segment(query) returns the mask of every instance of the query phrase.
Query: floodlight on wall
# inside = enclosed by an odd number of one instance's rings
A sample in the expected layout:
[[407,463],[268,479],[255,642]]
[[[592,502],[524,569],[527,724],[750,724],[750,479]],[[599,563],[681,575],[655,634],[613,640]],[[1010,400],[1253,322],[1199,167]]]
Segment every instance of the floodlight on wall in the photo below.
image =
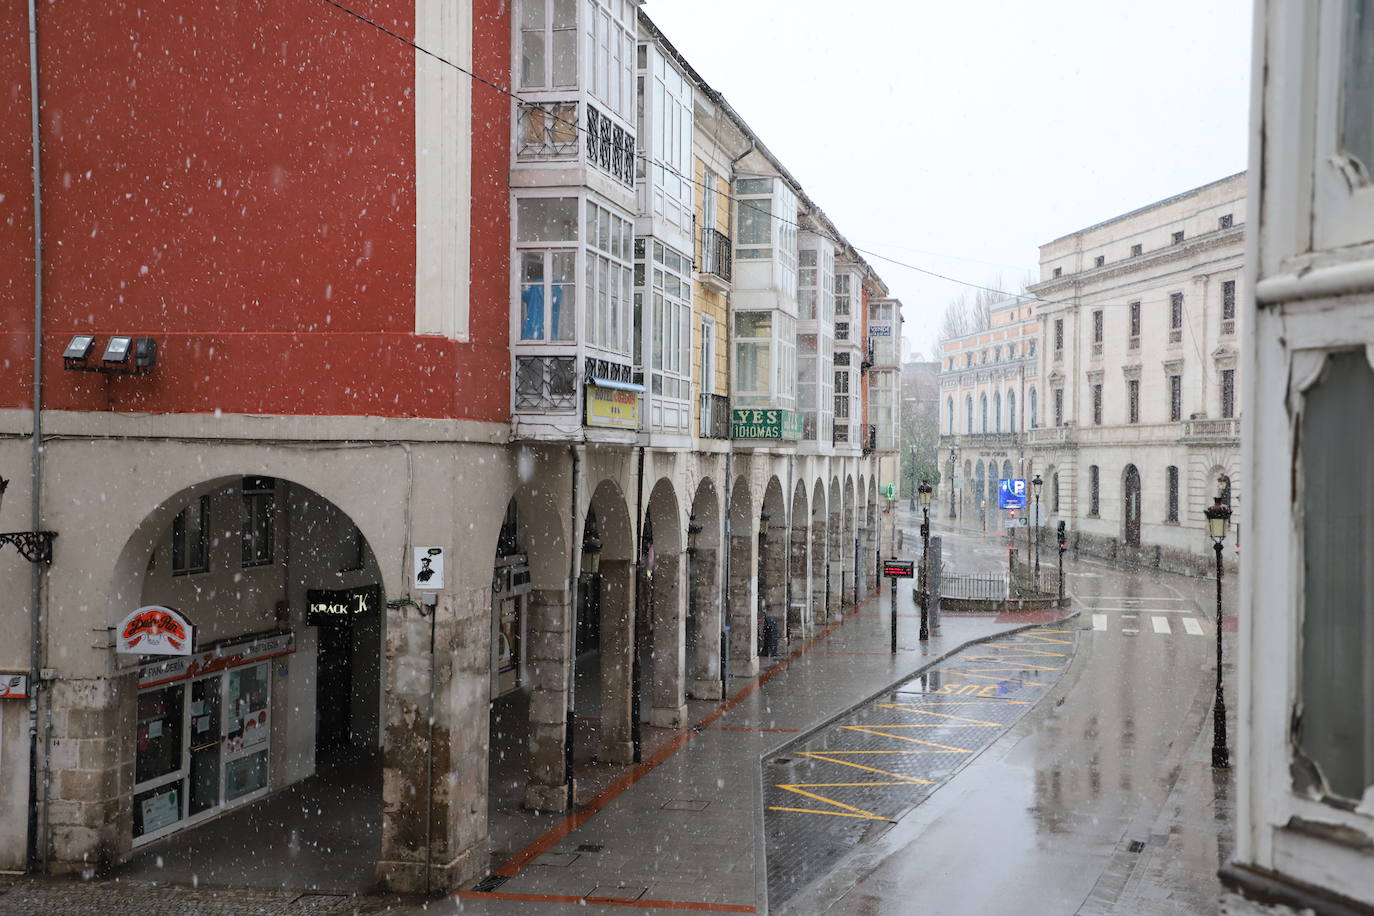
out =
[[79,334],[72,337],[63,354],[64,368],[68,370],[120,374],[141,375],[149,373],[156,363],[157,353],[156,341],[150,337],[136,337],[129,335],[115,335],[110,337],[97,363],[90,360],[96,341],[95,335]]

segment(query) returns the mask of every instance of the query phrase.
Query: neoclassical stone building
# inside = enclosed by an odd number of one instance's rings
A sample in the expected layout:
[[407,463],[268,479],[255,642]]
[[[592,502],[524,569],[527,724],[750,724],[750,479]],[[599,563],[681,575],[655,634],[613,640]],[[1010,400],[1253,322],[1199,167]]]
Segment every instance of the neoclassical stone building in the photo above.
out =
[[1211,560],[1202,511],[1219,494],[1237,505],[1241,494],[1239,439],[1240,343],[1245,333],[1242,276],[1246,214],[1245,175],[1239,173],[1073,233],[1041,246],[1041,277],[1030,289],[1042,301],[1037,311],[1041,344],[1036,373],[1041,380],[1041,422],[1027,433],[1028,450],[1044,483],[1045,525],[1066,521],[1077,550],[1185,571],[1202,571]]

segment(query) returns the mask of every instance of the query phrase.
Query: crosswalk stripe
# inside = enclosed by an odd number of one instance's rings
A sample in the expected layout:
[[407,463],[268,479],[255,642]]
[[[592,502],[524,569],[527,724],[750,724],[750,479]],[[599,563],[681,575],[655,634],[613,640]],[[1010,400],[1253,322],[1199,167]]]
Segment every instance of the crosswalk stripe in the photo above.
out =
[[1157,616],[1152,618],[1153,629],[1156,633],[1168,635],[1172,633],[1171,627],[1167,618]]
[[1182,623],[1186,632],[1191,635],[1205,635],[1202,627],[1196,618],[1189,617],[1183,619]]
[[1093,629],[1096,631],[1105,631],[1107,628],[1107,619],[1105,614],[1092,614],[1093,624]]

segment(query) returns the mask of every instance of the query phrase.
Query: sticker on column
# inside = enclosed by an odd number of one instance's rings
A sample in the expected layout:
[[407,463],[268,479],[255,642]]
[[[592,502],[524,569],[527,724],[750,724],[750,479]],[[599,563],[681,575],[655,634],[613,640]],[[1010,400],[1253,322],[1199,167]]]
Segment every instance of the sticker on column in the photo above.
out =
[[413,586],[414,590],[435,591],[444,589],[444,550],[440,547],[415,547],[414,552]]

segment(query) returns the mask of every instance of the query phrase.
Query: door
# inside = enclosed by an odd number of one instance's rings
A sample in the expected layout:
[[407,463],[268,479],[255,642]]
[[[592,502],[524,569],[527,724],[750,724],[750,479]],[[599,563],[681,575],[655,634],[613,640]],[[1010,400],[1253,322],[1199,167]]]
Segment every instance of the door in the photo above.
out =
[[270,728],[269,681],[270,663],[263,662],[230,670],[224,677],[224,735],[223,802],[227,804],[266,789],[268,780],[268,755]]
[[1137,469],[1133,464],[1126,467],[1123,490],[1125,530],[1124,540],[1127,546],[1140,547],[1141,503],[1141,491],[1140,476]]
[[216,807],[220,804],[222,751],[221,696],[223,677],[219,673],[193,681],[191,685],[188,805],[188,818]]
[[351,738],[353,628],[348,619],[344,617],[328,626],[319,626],[318,631],[316,745],[317,751],[334,749],[349,745]]

